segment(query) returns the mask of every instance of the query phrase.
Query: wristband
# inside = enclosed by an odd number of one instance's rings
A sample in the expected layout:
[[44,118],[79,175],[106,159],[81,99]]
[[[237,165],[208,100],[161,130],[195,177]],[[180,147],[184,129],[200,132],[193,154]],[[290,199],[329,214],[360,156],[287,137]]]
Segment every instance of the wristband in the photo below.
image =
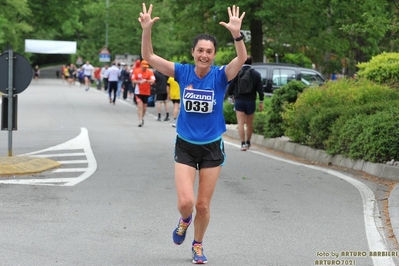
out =
[[234,41],[238,42],[239,41],[243,40],[244,36],[245,37],[243,33],[244,32],[240,32],[240,37],[234,39]]

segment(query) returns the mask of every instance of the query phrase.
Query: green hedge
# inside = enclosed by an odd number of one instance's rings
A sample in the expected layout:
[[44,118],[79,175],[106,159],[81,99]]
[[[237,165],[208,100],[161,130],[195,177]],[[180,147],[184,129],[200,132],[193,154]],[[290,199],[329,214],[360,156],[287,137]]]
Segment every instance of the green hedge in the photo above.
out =
[[[361,158],[374,162],[382,162],[382,160],[396,155],[391,152],[382,157],[382,151],[387,152],[391,148],[383,149],[377,145],[382,145],[383,140],[376,145],[366,141],[375,141],[379,138],[388,139],[384,137],[369,138],[363,137],[359,143],[355,141],[369,130],[376,134],[371,124],[367,123],[366,118],[375,122],[374,117],[379,117],[380,119],[390,117],[392,121],[395,114],[399,113],[399,92],[386,86],[379,85],[366,79],[354,80],[343,79],[338,81],[328,82],[321,88],[308,88],[300,95],[295,103],[291,104],[285,105],[285,110],[282,114],[284,125],[284,134],[289,137],[295,142],[301,143],[316,148],[324,149],[331,154],[342,154],[355,159]],[[366,154],[366,148],[360,149],[360,143],[369,149]],[[358,122],[360,126],[354,126],[354,121]],[[361,126],[366,127],[360,132]],[[388,125],[380,124],[380,127]],[[380,128],[383,133],[385,129]]]
[[[292,141],[320,149],[325,149],[328,154],[340,154],[353,159],[361,159],[376,163],[381,163],[392,160],[399,160],[399,91],[386,85],[380,84],[365,78],[360,77],[356,79],[341,79],[337,81],[329,81],[320,87],[305,87],[302,83],[293,81],[275,91],[271,98],[265,98],[265,108],[263,112],[256,111],[254,122],[254,133],[262,135],[266,138],[285,136],[289,137]],[[224,105],[224,112],[226,123],[231,124],[237,124],[234,105],[226,101]],[[392,83],[392,78],[388,79]]]
[[270,138],[279,137],[284,135],[284,128],[282,116],[281,114],[283,113],[285,104],[294,103],[299,95],[306,87],[302,82],[298,81],[291,81],[289,83],[274,91],[270,101],[270,107],[267,111],[268,115],[265,117],[266,121],[264,123],[264,131],[263,136],[266,138]]
[[353,159],[361,159],[372,162],[383,162],[399,159],[399,120],[397,119],[399,116],[399,101],[395,101],[396,106],[387,106],[382,110],[370,115],[365,113],[350,117],[342,117],[333,125],[331,135],[329,139],[329,144],[326,151],[331,154],[340,154]]
[[357,65],[359,69],[358,74],[359,77],[362,77],[380,84],[387,84],[393,87],[398,87],[399,83],[399,53],[387,53],[385,52],[374,57],[368,62],[360,63]]
[[230,103],[226,100],[223,105],[223,111],[226,124],[237,124],[236,114],[235,113],[234,109],[234,105]]

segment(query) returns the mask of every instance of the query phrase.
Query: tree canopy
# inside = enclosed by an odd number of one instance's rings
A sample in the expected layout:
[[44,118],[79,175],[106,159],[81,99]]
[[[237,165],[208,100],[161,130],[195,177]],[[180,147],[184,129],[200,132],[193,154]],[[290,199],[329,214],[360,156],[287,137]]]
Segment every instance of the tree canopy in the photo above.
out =
[[[398,50],[398,0],[286,0],[272,1],[250,0],[237,0],[235,4],[239,6],[241,12],[246,11],[242,29],[246,34],[246,45],[255,62],[276,61],[275,54],[279,55],[280,61],[284,61],[284,54],[302,54],[308,58],[324,73],[341,72],[342,68],[353,72],[357,63],[369,60],[372,56],[384,52],[392,52]],[[39,39],[77,41],[78,54],[61,58],[72,62],[79,56],[98,65],[98,52],[107,45],[112,54],[140,54],[141,36],[141,27],[137,20],[141,8],[141,2],[122,0],[88,0],[84,1],[72,0],[67,1],[53,0],[3,0],[0,4],[0,49],[5,50],[8,44],[17,52],[24,53],[24,39]],[[201,0],[196,1],[170,0],[153,0],[153,15],[161,18],[155,24],[153,30],[153,41],[154,51],[161,56],[174,61],[191,60],[191,41],[197,34],[205,32],[217,37],[219,45],[217,63],[225,64],[236,55],[230,33],[219,22],[228,21],[227,8],[231,2],[224,0],[219,1]],[[60,63],[51,61],[60,59],[54,56],[25,54],[34,63]]]

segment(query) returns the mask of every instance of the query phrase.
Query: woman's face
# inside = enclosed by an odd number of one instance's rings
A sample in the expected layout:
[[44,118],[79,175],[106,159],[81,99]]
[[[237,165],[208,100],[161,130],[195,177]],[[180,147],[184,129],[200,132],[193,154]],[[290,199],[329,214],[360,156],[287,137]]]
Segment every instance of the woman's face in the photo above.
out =
[[212,42],[208,40],[199,40],[196,45],[192,51],[192,55],[194,59],[195,63],[197,67],[209,67],[212,63],[215,57],[215,48],[213,42]]

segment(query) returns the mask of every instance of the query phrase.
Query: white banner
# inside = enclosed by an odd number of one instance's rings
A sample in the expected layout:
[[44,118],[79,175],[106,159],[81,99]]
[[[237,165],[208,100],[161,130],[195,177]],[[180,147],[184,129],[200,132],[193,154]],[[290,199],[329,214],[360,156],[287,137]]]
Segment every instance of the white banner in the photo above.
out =
[[26,39],[25,42],[25,52],[33,53],[52,54],[76,54],[76,49],[77,45],[76,42],[68,41],[64,41],[42,40],[36,40]]

